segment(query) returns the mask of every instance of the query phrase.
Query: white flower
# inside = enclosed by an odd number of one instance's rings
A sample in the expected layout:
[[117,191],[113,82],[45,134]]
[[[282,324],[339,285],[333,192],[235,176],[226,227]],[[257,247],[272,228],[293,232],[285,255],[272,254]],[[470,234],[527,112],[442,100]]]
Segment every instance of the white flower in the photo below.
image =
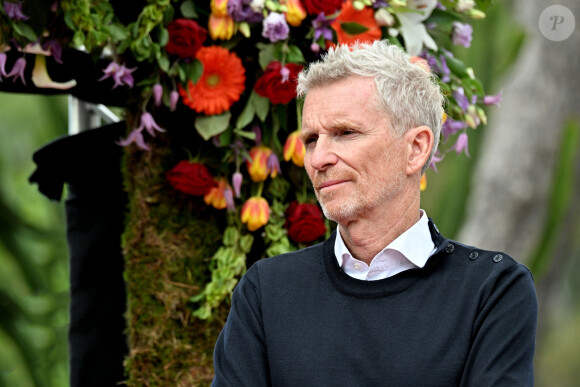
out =
[[412,10],[420,11],[420,13],[414,12],[396,13],[401,25],[400,32],[404,39],[407,53],[412,56],[419,55],[424,46],[432,50],[437,50],[437,46],[434,40],[428,33],[423,21],[429,17],[437,4],[437,0],[408,0],[407,7]]
[[250,8],[255,12],[259,13],[260,11],[261,13],[265,6],[265,0],[252,0],[250,4]]
[[393,15],[384,8],[380,8],[375,12],[374,17],[376,21],[379,26],[387,26],[391,27],[395,24],[395,19]]
[[475,6],[475,4],[474,0],[458,0],[456,5],[455,7],[456,11],[461,12],[469,11],[470,10]]

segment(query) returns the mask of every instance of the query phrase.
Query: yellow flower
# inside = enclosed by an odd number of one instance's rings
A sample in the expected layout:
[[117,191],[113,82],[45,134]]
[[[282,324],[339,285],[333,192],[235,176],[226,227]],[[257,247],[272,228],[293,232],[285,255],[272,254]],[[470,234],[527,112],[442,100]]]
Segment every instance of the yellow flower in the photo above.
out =
[[427,187],[427,179],[426,174],[421,175],[420,188],[421,191],[425,191]]
[[209,192],[204,196],[204,201],[207,205],[211,205],[217,209],[225,209],[227,205],[225,197],[224,192],[228,185],[226,180],[222,178],[218,178],[220,179],[216,179],[217,187],[211,188]]
[[250,149],[249,154],[251,158],[251,161],[246,161],[246,163],[251,180],[255,182],[259,182],[263,181],[267,178],[269,173],[268,164],[268,159],[272,152],[271,149],[263,145],[252,147],[254,148]]
[[241,219],[242,223],[247,223],[248,231],[254,231],[268,223],[270,211],[268,203],[264,198],[260,197],[250,197],[245,203],[242,208],[241,213]]
[[228,15],[222,16],[218,16],[212,13],[209,18],[208,24],[208,28],[210,36],[213,40],[219,39],[224,40],[228,40],[232,37],[234,30],[234,20]]
[[227,10],[227,8],[228,0],[211,0],[210,6],[211,8],[211,12],[213,15],[222,17],[228,15]]
[[284,148],[284,160],[289,162],[290,158],[297,166],[302,167],[304,164],[305,149],[304,145],[300,139],[300,131],[296,130],[289,135],[285,143]]
[[296,27],[300,26],[301,22],[305,19],[307,15],[306,11],[300,1],[301,0],[286,0],[285,3],[287,7],[287,11],[285,13],[286,21],[292,26]]

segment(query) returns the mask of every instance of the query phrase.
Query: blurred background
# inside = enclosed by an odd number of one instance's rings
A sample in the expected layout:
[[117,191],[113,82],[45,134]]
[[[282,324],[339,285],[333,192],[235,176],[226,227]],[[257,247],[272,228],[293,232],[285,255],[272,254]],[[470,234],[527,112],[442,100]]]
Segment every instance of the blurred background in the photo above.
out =
[[[446,236],[484,248],[504,251],[529,267],[534,275],[540,307],[536,357],[536,386],[577,386],[580,378],[580,150],[580,50],[580,24],[569,38],[559,42],[549,40],[541,34],[538,23],[542,10],[556,2],[512,0],[494,2],[485,20],[474,22],[474,39],[470,49],[457,48],[454,53],[472,67],[490,95],[502,91],[503,99],[499,108],[492,106],[487,109],[488,124],[470,133],[469,157],[447,153],[437,172],[428,171],[428,189],[423,193],[422,206]],[[64,203],[48,200],[27,180],[36,167],[31,157],[35,151],[50,142],[67,135],[67,97],[0,93],[0,386],[68,386],[67,331],[69,299],[68,259]],[[580,23],[580,4],[575,0],[557,2],[569,8]]]

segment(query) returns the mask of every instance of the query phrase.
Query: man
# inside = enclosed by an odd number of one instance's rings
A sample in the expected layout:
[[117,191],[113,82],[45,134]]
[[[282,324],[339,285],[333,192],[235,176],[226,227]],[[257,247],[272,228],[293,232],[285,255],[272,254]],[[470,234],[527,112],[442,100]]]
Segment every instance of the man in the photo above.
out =
[[368,45],[337,47],[299,76],[298,93],[304,97],[302,137],[306,147],[305,166],[325,215],[339,226],[326,242],[289,254],[259,261],[250,268],[235,290],[228,320],[217,342],[214,355],[215,386],[532,386],[537,304],[531,272],[505,254],[465,246],[442,236],[420,207],[420,178],[436,149],[443,110],[441,93],[428,71],[396,47],[381,41]]

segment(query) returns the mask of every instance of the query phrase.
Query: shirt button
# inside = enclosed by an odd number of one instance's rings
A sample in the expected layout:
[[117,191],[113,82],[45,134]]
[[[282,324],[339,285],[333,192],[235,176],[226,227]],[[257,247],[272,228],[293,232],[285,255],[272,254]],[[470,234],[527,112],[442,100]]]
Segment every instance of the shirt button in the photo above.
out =
[[449,243],[446,248],[445,250],[447,253],[451,253],[453,252],[455,248],[453,244]]
[[478,258],[478,252],[476,251],[472,251],[470,254],[469,258],[472,260],[474,260]]
[[359,263],[355,263],[353,266],[355,270],[359,270],[361,269],[361,265]]
[[502,254],[497,254],[492,258],[494,260],[492,261],[496,263],[500,262],[503,258]]

